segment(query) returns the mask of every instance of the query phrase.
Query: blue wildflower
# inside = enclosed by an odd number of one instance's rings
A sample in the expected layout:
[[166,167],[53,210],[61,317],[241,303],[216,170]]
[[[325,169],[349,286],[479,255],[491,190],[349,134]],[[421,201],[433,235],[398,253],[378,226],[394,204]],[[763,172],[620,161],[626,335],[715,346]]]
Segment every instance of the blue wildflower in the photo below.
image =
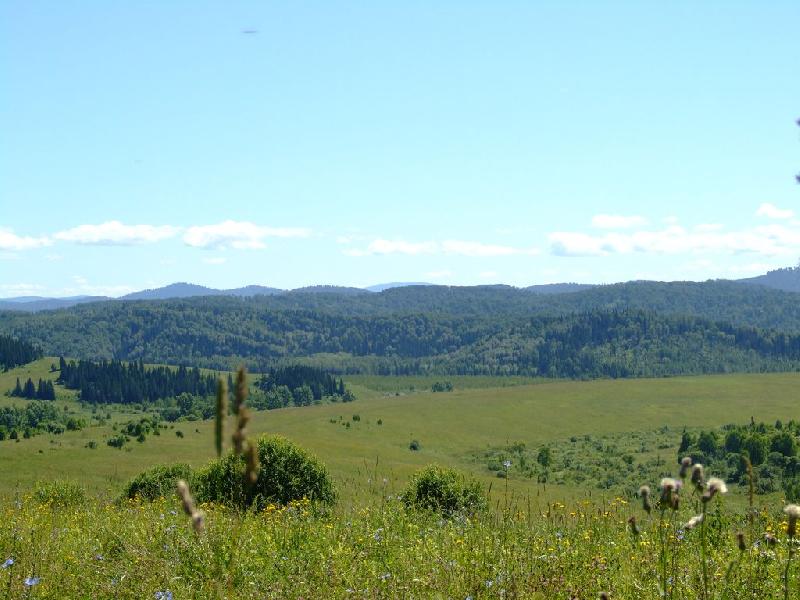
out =
[[170,590],[166,590],[164,591],[156,591],[155,594],[155,599],[158,600],[173,600],[173,595],[171,591]]
[[40,581],[40,577],[28,577],[23,582],[26,587],[29,587],[37,585]]
[[2,564],[2,568],[5,569],[13,565],[14,563],[14,559],[10,557],[9,558],[5,560]]

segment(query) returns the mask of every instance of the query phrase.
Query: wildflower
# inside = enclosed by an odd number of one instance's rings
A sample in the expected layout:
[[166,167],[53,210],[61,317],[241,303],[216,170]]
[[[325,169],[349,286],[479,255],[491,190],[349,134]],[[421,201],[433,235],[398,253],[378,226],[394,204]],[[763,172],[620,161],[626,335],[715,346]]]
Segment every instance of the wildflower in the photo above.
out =
[[650,502],[649,498],[651,494],[651,490],[649,486],[643,484],[639,489],[638,495],[642,500],[643,509],[649,514],[652,508]]
[[14,564],[14,559],[10,557],[9,558],[5,560],[2,564],[2,568],[4,569],[8,568]]
[[173,595],[171,591],[167,589],[168,590],[162,591],[156,591],[155,594],[155,600],[173,600]]
[[712,477],[707,481],[707,489],[702,495],[701,500],[705,503],[709,502],[717,493],[727,493],[728,489],[724,481],[720,478]]
[[502,464],[505,469],[509,469],[511,467],[512,463],[512,461],[510,460],[505,460]]
[[680,465],[680,470],[679,475],[681,479],[685,479],[692,465],[692,460],[690,456],[686,456],[681,459]]
[[23,582],[26,587],[31,587],[37,585],[40,581],[40,577],[35,577],[31,576],[33,577],[27,577]]
[[774,547],[777,543],[778,541],[776,537],[771,533],[768,532],[764,534],[764,540],[765,544],[769,547]]
[[673,510],[678,510],[679,502],[678,492],[682,485],[681,481],[670,478],[663,478],[660,483],[661,493],[661,497],[660,502],[663,508],[669,507]]
[[796,504],[788,504],[782,511],[788,516],[788,523],[787,534],[789,538],[795,538],[797,522],[800,517],[800,506]]
[[383,582],[384,581],[388,580],[391,576],[392,575],[388,572],[384,573],[380,576],[380,578]]
[[695,486],[698,491],[702,490],[704,483],[704,469],[702,464],[697,463],[692,467],[691,476],[691,481]]
[[703,514],[697,515],[692,517],[684,526],[685,529],[690,530],[694,528],[698,525],[703,521]]

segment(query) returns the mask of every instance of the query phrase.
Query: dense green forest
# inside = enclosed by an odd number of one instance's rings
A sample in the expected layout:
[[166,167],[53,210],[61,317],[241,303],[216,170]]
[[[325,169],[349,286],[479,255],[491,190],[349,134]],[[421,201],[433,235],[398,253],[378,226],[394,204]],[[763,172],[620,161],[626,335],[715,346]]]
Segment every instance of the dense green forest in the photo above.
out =
[[411,286],[374,293],[347,294],[322,292],[250,297],[201,297],[161,301],[111,301],[34,314],[4,312],[0,330],[41,346],[46,352],[84,359],[138,361],[227,369],[243,363],[260,373],[297,363],[341,373],[533,375],[570,378],[652,376],[743,371],[794,370],[799,361],[800,303],[798,294],[724,281],[698,283],[637,282],[595,287],[570,293],[543,295],[504,286],[451,287],[439,286]]
[[42,356],[41,350],[32,344],[23,340],[16,339],[15,337],[0,334],[0,369],[7,370],[34,361]]
[[125,364],[117,360],[96,362],[88,360],[67,361],[62,357],[60,361],[60,373],[58,381],[67,388],[80,390],[80,400],[93,404],[106,403],[137,404],[145,402],[151,403],[164,398],[172,398],[184,393],[200,396],[210,396],[216,392],[216,378],[211,375],[205,375],[195,368],[145,367],[141,361]]

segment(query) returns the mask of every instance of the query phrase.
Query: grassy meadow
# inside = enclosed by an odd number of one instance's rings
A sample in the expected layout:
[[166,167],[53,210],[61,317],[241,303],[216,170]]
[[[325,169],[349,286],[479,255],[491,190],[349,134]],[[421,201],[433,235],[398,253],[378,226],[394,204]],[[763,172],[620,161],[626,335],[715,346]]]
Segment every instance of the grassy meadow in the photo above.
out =
[[[321,456],[339,485],[345,500],[357,497],[371,478],[387,479],[389,485],[399,489],[416,469],[434,462],[468,471],[496,489],[507,486],[476,457],[496,447],[520,442],[531,448],[563,441],[573,436],[615,436],[667,427],[674,431],[672,448],[652,449],[669,465],[675,462],[681,428],[720,426],[727,423],[800,419],[797,400],[800,375],[791,373],[578,382],[553,381],[485,388],[495,378],[477,378],[472,384],[453,377],[454,392],[431,393],[429,380],[394,378],[354,378],[348,382],[358,397],[357,402],[255,412],[249,429],[252,435],[278,432]],[[17,442],[0,442],[0,494],[8,495],[31,487],[36,481],[56,477],[79,480],[93,493],[114,496],[124,481],[153,464],[182,461],[198,467],[212,458],[212,421],[177,422],[159,436],[149,436],[144,443],[131,442],[122,450],[106,446],[113,422],[134,418],[133,413],[114,410],[110,423],[60,435],[40,435]],[[540,485],[526,477],[515,477],[512,468],[507,483],[512,492],[524,495],[547,493],[553,499],[582,497],[583,486]],[[16,377],[45,377],[53,360],[47,358],[0,375],[0,394],[13,387]],[[79,411],[73,392],[57,387],[57,397]],[[0,395],[3,404],[27,402]],[[419,441],[420,451],[408,450],[411,440]],[[98,443],[95,449],[85,447],[92,439]]]
[[[682,428],[716,427],[728,423],[798,419],[798,373],[628,380],[499,382],[492,378],[452,378],[454,392],[429,392],[437,378],[350,378],[356,402],[254,412],[248,434],[282,434],[315,454],[327,465],[340,497],[331,510],[318,510],[305,503],[242,514],[218,505],[204,505],[206,530],[194,533],[174,496],[151,502],[116,502],[124,482],[151,465],[182,461],[198,467],[213,459],[213,421],[177,422],[141,443],[133,441],[120,450],[104,443],[113,433],[112,424],[137,416],[114,409],[109,423],[59,435],[45,434],[0,444],[0,564],[0,597],[66,598],[596,598],[605,590],[614,598],[784,598],[785,573],[793,599],[800,597],[799,578],[785,567],[794,553],[779,493],[756,497],[756,506],[748,510],[746,490],[738,486],[711,502],[702,533],[685,525],[700,508],[697,494],[687,489],[679,511],[644,513],[631,491],[646,482],[657,491],[658,480],[630,481],[629,491],[601,490],[574,482],[542,483],[517,471],[516,464],[500,473],[486,467],[506,447],[583,449],[593,439],[626,450],[650,444],[634,456],[636,462],[662,460],[665,472],[676,472],[677,447]],[[450,520],[406,509],[398,498],[413,473],[430,462],[450,466],[473,475],[492,492],[489,513]],[[87,491],[76,499],[36,496],[37,481],[74,480]],[[48,377],[51,358],[0,375],[0,393],[13,387],[16,377]],[[72,392],[57,388],[58,400],[83,413]],[[0,396],[3,405],[27,401]],[[736,531],[744,533],[744,549],[737,544]],[[419,441],[419,451],[409,450],[411,440]],[[637,517],[636,534],[627,519]],[[706,585],[699,564],[706,563]]]

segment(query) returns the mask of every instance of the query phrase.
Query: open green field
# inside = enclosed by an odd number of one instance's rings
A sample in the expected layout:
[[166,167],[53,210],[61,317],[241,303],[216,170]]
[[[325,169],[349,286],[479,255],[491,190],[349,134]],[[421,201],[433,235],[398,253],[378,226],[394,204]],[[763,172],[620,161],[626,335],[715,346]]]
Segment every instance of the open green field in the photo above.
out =
[[[675,447],[654,449],[670,470],[675,460],[681,427],[715,427],[730,423],[800,419],[799,374],[753,374],[637,380],[555,381],[487,387],[493,380],[454,378],[455,392],[429,393],[429,381],[418,378],[354,378],[349,382],[359,399],[350,404],[327,404],[254,413],[250,434],[281,433],[317,454],[329,468],[346,500],[353,500],[385,478],[388,489],[400,489],[411,474],[424,465],[435,462],[469,471],[505,494],[506,481],[497,478],[478,457],[485,451],[520,442],[531,448],[566,440],[572,436],[600,436],[652,431],[668,425]],[[181,422],[142,443],[134,441],[121,450],[107,446],[105,440],[113,433],[110,424],[57,435],[43,434],[26,440],[0,442],[0,493],[7,495],[28,488],[38,480],[64,478],[80,480],[93,492],[115,496],[127,479],[153,464],[183,461],[197,467],[212,458],[212,421]],[[537,484],[535,479],[518,476],[511,470],[507,488],[515,494],[570,498],[586,496],[587,491],[581,487]],[[17,377],[46,377],[52,359],[46,359],[0,375],[0,393],[12,387]],[[25,400],[0,396],[0,403],[21,403]],[[73,393],[58,389],[59,399],[75,398]],[[409,450],[411,440],[419,441],[420,451]],[[95,450],[86,447],[91,440],[98,442]],[[114,422],[132,416],[115,414]]]

